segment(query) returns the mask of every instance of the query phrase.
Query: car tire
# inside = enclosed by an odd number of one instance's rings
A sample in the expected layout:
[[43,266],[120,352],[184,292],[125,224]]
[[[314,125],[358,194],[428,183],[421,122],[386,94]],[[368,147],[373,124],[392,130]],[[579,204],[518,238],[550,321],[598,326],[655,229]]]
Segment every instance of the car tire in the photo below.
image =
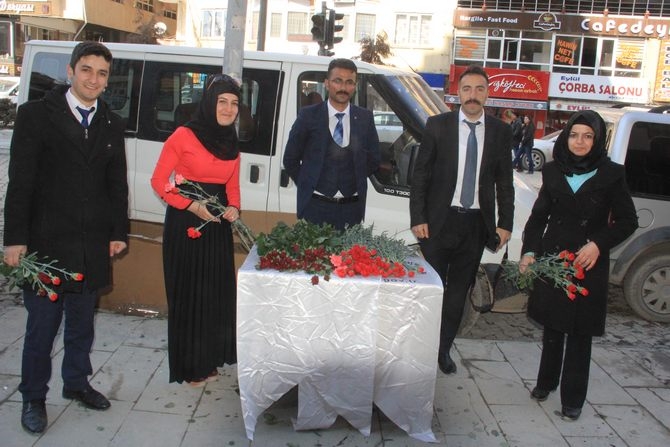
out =
[[647,321],[670,323],[670,256],[656,251],[642,256],[630,267],[624,279],[624,295],[627,302],[635,313]]
[[[532,148],[532,154],[534,165],[534,171],[538,171],[542,169],[546,161],[543,153],[538,149]],[[525,155],[522,158],[522,165],[524,170],[528,170],[529,166],[528,161]]]

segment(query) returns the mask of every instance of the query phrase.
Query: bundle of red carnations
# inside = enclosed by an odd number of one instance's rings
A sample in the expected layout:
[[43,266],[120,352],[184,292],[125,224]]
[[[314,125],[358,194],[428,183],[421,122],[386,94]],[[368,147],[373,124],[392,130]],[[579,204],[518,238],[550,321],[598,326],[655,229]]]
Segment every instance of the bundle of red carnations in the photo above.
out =
[[[180,174],[176,174],[174,181],[165,185],[165,191],[169,193],[179,194],[189,199],[200,202],[214,212],[215,217],[221,217],[225,212],[227,207],[221,203],[218,196],[207,193],[200,184],[191,181],[185,178]],[[238,236],[243,246],[248,252],[254,244],[255,236],[249,227],[239,218],[231,223],[232,228]],[[188,227],[187,234],[189,238],[194,239],[200,238],[202,234],[201,230],[212,220],[208,220],[195,227]]]
[[528,265],[523,274],[519,270],[519,266],[517,262],[508,262],[505,266],[504,278],[516,284],[519,289],[531,288],[536,278],[546,281],[551,281],[555,286],[564,290],[567,296],[571,300],[575,300],[578,294],[583,296],[587,296],[589,292],[586,288],[574,282],[576,280],[582,280],[585,276],[585,271],[581,265],[574,263],[575,258],[575,254],[567,250],[564,250],[557,254],[550,254],[537,258],[534,263]]
[[274,227],[270,234],[261,233],[256,240],[259,258],[258,269],[274,269],[282,271],[304,271],[312,274],[312,284],[318,284],[320,275],[328,281],[332,272],[339,277],[345,277],[358,275],[363,276],[401,277],[408,276],[412,277],[417,273],[423,273],[424,269],[420,266],[411,266],[405,261],[415,252],[401,241],[390,237],[385,234],[373,235],[373,226],[367,227],[356,225],[341,232],[326,224],[320,226],[300,219],[293,227],[280,223]]
[[[63,278],[78,281],[83,281],[84,277],[82,273],[71,272],[56,266],[57,260],[45,261],[39,261],[37,253],[32,253],[21,257],[18,267],[11,267],[4,263],[0,263],[0,274],[8,278],[10,285],[20,287],[27,283],[31,285],[33,289],[37,291],[38,295],[48,297],[52,302],[58,300],[58,293],[53,289],[62,284],[61,274]],[[0,253],[3,258],[4,254]]]

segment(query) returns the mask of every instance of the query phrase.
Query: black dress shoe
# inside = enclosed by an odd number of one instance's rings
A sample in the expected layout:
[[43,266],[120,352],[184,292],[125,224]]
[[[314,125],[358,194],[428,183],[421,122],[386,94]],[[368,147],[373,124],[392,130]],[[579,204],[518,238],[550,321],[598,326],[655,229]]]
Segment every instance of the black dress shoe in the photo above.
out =
[[107,410],[111,405],[108,399],[102,394],[89,386],[83,390],[69,390],[63,387],[63,392],[62,394],[63,398],[76,400],[82,403],[86,407],[97,410]]
[[549,390],[544,390],[537,387],[534,387],[530,394],[532,398],[539,402],[543,402],[543,401],[547,400],[548,397],[551,391]]
[[569,420],[573,421],[578,419],[580,417],[581,413],[581,408],[576,408],[564,406],[562,408],[561,414],[563,418]]
[[21,421],[22,427],[27,431],[34,434],[42,433],[45,429],[47,425],[47,417],[45,403],[45,399],[37,399],[35,400],[27,401],[23,402]]
[[438,365],[440,370],[445,374],[453,374],[457,372],[457,367],[455,363],[450,357],[451,356],[447,356],[444,360],[442,359],[438,359]]

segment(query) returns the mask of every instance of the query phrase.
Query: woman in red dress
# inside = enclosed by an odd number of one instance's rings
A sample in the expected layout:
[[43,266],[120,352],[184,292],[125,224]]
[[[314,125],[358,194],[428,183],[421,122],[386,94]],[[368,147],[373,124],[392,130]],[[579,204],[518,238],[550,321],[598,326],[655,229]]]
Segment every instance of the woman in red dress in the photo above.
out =
[[[234,79],[226,75],[213,75],[207,81],[204,93],[193,120],[176,129],[165,143],[151,180],[152,189],[168,204],[165,220],[163,242],[163,258],[165,283],[168,305],[168,342],[170,382],[187,382],[193,386],[201,386],[217,377],[217,367],[236,363],[236,288],[231,223],[239,218],[240,198],[239,175],[240,159],[237,134],[234,123],[239,111],[240,87]],[[209,194],[214,195],[228,208],[221,216],[201,200],[193,200],[166,188],[174,174],[197,184]],[[201,235],[194,239],[187,229],[196,227],[209,220],[213,221],[201,229]],[[180,189],[189,187],[181,184]]]

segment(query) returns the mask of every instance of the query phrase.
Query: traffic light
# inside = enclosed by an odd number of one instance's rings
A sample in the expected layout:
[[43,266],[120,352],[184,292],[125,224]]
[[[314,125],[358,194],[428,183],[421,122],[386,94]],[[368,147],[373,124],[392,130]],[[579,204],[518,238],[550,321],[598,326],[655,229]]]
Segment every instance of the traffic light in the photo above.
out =
[[311,18],[312,23],[313,21],[313,26],[311,30],[312,40],[321,43],[325,42],[326,34],[327,22],[325,13],[316,13]]
[[334,44],[339,43],[344,39],[338,36],[336,38],[335,34],[343,30],[343,25],[336,23],[344,18],[344,14],[337,13],[332,9],[328,11],[328,19],[326,24],[325,35],[325,45],[329,48],[333,48]]

